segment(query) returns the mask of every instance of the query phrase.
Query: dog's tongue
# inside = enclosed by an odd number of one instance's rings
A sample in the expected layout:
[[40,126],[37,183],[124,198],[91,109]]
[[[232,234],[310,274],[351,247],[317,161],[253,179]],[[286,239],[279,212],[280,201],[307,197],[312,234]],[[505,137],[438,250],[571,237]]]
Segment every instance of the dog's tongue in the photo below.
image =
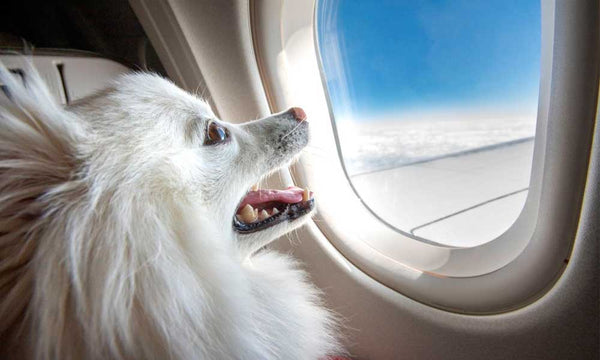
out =
[[263,189],[249,192],[240,204],[240,208],[244,207],[246,204],[255,205],[272,201],[276,201],[286,203],[296,203],[302,201],[303,195],[304,190],[300,188],[296,187],[289,187],[285,190]]

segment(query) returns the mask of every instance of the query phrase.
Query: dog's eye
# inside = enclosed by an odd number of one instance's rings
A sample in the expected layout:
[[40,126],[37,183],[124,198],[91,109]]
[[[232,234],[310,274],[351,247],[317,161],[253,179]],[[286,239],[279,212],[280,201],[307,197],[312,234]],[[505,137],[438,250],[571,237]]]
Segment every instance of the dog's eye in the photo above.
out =
[[210,145],[219,143],[223,142],[227,140],[229,136],[229,131],[224,127],[215,122],[210,122],[208,125],[205,138],[204,145]]

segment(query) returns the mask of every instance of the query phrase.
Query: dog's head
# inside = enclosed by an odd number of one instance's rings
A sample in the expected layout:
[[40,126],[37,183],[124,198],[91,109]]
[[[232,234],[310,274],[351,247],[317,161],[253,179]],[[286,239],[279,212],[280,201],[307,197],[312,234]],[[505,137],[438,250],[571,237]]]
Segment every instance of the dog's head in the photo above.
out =
[[196,204],[203,217],[221,233],[230,233],[243,253],[247,255],[302,224],[315,206],[310,192],[297,188],[290,188],[283,190],[248,190],[252,185],[271,172],[289,163],[308,142],[308,126],[304,112],[297,108],[240,125],[231,124],[218,119],[205,101],[180,89],[170,82],[157,76],[148,74],[133,74],[122,77],[108,89],[73,106],[71,110],[86,120],[94,136],[87,146],[90,156],[89,171],[93,177],[105,182],[117,192],[137,192],[157,199],[174,197]]
[[[278,356],[272,350],[288,352],[288,346],[275,343],[286,334],[277,333],[290,308],[302,303],[299,314],[307,314],[307,320],[294,325],[290,332],[300,334],[299,346],[312,347],[318,342],[301,338],[305,333],[317,334],[318,341],[329,341],[321,322],[328,316],[313,303],[317,297],[286,258],[264,252],[253,269],[266,269],[262,274],[237,264],[270,241],[300,225],[315,206],[309,192],[296,188],[281,190],[248,190],[268,173],[289,163],[308,142],[308,127],[303,111],[297,108],[240,126],[219,121],[206,103],[156,75],[137,74],[121,77],[108,88],[65,109],[57,103],[32,67],[22,83],[0,65],[0,82],[7,85],[10,104],[0,98],[0,185],[0,242],[6,250],[2,262],[2,280],[10,281],[8,296],[0,298],[0,316],[5,320],[0,329],[0,336],[21,347],[24,329],[30,329],[35,355],[42,358],[218,358],[262,358]],[[255,316],[276,303],[282,306],[271,316]],[[274,293],[283,296],[269,302]]]

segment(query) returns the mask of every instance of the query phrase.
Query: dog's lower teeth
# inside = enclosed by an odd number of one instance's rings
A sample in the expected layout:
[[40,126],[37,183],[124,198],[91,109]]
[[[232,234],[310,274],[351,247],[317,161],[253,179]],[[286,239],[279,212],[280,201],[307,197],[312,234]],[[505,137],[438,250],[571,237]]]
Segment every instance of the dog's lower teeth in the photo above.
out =
[[276,208],[273,208],[271,214],[272,215],[278,214],[279,212],[280,211]]
[[306,190],[305,188],[303,193],[302,200],[302,201],[306,202],[307,201],[310,199],[310,192],[307,187]]
[[264,220],[269,217],[269,215],[267,211],[266,210],[262,210],[259,214],[258,218],[260,222],[261,221]]

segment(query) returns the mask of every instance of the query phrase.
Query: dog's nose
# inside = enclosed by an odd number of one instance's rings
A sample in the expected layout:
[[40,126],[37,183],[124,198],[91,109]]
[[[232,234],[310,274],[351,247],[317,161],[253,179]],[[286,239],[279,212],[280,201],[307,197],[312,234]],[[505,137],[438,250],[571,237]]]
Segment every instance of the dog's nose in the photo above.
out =
[[298,107],[292,107],[288,112],[292,115],[297,122],[301,122],[305,120],[307,116],[303,109],[302,109]]

